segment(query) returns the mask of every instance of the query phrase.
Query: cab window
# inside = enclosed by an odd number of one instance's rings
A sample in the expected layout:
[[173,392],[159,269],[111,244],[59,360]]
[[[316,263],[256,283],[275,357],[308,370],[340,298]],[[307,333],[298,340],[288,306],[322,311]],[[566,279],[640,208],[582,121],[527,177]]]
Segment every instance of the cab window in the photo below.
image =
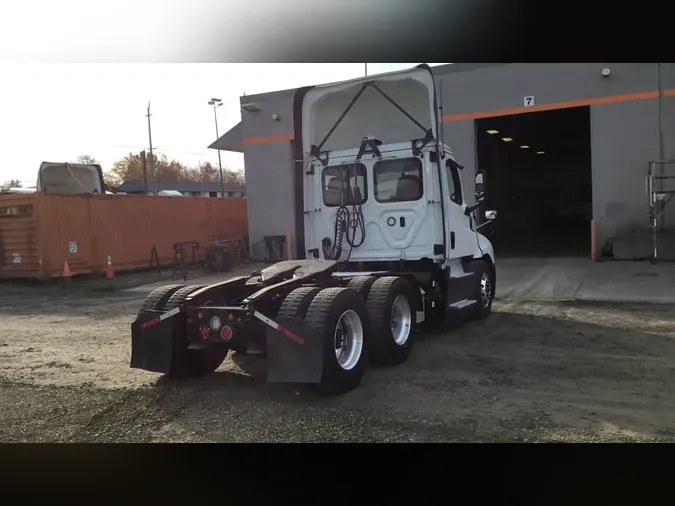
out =
[[461,205],[463,203],[461,182],[459,174],[458,164],[448,157],[446,163],[446,167],[448,183],[449,199],[456,204]]
[[421,160],[417,158],[406,158],[402,159],[384,160],[375,163],[374,168],[374,176],[375,184],[374,193],[376,201],[382,203],[403,202],[416,201],[422,198],[423,194],[423,173]]
[[367,199],[367,192],[366,169],[365,165],[358,163],[356,164],[347,164],[335,166],[329,166],[323,169],[322,174],[322,183],[323,203],[328,207],[335,207],[343,205],[361,205],[365,203]]

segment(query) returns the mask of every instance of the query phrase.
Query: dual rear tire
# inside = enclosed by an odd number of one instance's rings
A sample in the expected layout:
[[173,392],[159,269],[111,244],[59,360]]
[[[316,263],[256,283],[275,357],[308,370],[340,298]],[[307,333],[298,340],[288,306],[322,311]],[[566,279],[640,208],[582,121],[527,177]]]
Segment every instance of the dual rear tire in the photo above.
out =
[[394,276],[378,278],[364,276],[352,279],[347,287],[326,288],[302,287],[291,292],[284,300],[278,314],[280,318],[292,317],[305,319],[316,331],[323,344],[323,374],[320,382],[313,386],[323,394],[341,394],[354,389],[360,384],[369,361],[379,365],[398,365],[407,359],[413,347],[416,316],[412,289],[409,282],[403,278]]
[[387,276],[379,278],[371,276],[359,276],[351,280],[348,285],[358,291],[365,298],[371,325],[370,329],[371,337],[371,360],[374,364],[386,366],[398,365],[406,361],[411,353],[415,339],[415,331],[417,326],[415,300],[411,284],[404,277],[394,276]]
[[[173,348],[169,370],[167,377],[174,380],[189,378],[198,378],[214,372],[224,361],[229,351],[226,346],[211,347],[202,349],[189,349],[184,329],[179,336],[173,336]],[[158,288],[150,293],[142,304],[137,315],[141,314],[146,310],[168,311],[181,306],[189,295],[202,288],[203,286],[168,285]]]

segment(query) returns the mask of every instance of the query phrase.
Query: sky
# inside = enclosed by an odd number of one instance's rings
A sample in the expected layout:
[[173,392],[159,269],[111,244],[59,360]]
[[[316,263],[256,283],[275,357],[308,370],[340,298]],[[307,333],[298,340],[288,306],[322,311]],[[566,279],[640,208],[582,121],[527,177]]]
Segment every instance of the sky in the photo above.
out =
[[[208,161],[217,167],[217,152],[206,147],[216,139],[213,110],[207,103],[213,96],[223,100],[223,106],[218,109],[219,133],[223,134],[241,120],[239,98],[244,94],[254,94],[351,79],[364,75],[364,63],[202,63],[145,64],[103,63],[0,63],[0,75],[4,76],[0,98],[0,136],[2,147],[2,163],[0,167],[0,183],[16,178],[26,184],[33,184],[41,161],[61,162],[74,160],[79,155],[89,155],[101,162],[104,171],[109,169],[114,161],[130,153],[148,148],[147,106],[150,101],[153,145],[157,152],[187,165]],[[418,63],[368,63],[368,75],[410,68]],[[232,170],[243,170],[243,154],[221,152],[223,167]]]

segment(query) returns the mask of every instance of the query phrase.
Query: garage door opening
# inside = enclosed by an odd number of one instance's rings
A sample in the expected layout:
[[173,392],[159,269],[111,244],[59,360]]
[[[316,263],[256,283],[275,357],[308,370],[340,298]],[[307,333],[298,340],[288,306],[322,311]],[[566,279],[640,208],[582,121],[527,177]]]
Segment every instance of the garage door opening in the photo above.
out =
[[559,110],[528,113],[477,120],[477,139],[478,167],[486,173],[487,191],[484,209],[495,209],[498,213],[497,220],[486,226],[486,231],[493,242],[497,255],[522,256],[585,256],[590,254],[592,207],[590,107],[579,107]]

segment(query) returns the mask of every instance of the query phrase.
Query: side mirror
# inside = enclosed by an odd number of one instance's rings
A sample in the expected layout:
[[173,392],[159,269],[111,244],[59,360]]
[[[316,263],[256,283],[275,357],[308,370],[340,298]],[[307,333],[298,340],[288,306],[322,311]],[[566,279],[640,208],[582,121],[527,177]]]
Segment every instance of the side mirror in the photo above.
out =
[[495,210],[489,210],[485,211],[485,216],[486,220],[490,220],[488,221],[495,220],[497,217],[497,211]]
[[485,174],[481,171],[477,171],[475,177],[475,193],[476,201],[479,202],[484,199],[485,187]]

